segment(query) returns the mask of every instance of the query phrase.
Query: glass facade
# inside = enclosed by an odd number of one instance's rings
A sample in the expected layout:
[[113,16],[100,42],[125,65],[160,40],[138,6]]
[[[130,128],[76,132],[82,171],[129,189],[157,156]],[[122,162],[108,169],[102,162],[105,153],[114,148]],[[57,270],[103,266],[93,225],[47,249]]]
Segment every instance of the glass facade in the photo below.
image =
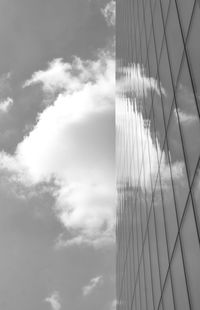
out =
[[116,140],[117,181],[118,201],[116,231],[117,241],[117,259],[116,270],[117,310],[126,310],[177,310],[200,309],[200,1],[196,0],[116,0],[116,53],[117,61]]

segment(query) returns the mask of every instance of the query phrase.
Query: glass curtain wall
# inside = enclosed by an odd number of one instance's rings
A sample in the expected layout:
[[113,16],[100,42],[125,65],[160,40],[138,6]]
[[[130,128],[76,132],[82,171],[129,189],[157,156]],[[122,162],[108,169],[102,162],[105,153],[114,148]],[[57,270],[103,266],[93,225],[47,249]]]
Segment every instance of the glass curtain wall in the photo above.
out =
[[117,186],[118,199],[116,233],[117,239],[117,261],[116,268],[117,310],[123,310],[174,310],[200,309],[200,1],[196,0],[116,0],[116,47],[117,67],[116,134]]

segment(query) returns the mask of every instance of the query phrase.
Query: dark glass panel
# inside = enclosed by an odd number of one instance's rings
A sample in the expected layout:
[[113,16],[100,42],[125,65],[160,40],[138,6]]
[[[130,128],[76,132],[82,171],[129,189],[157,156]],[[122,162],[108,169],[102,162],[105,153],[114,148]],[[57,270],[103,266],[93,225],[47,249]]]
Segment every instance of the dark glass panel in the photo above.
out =
[[176,247],[172,261],[171,266],[172,275],[174,292],[175,299],[176,305],[176,310],[186,310],[190,309],[187,293],[185,278],[183,264],[181,250],[180,246],[180,242],[178,241],[176,245]]
[[152,26],[151,12],[150,9],[150,0],[146,0],[145,15],[146,32],[147,36],[147,43],[148,43],[151,30]]
[[169,5],[171,1],[172,0],[159,0],[158,3],[159,1],[162,7],[162,10],[163,14],[164,24],[166,23],[167,15],[169,7]]
[[192,309],[199,310],[200,300],[199,288],[200,286],[200,270],[199,266],[200,260],[200,250],[196,227],[191,199],[189,199],[187,209],[181,231],[181,234],[183,246],[183,251],[185,259],[186,270],[188,277],[188,282],[191,296],[192,304]]
[[159,60],[160,54],[162,41],[164,34],[163,22],[162,19],[161,10],[160,6],[159,1],[156,1],[155,9],[154,13],[153,22],[154,27],[155,41],[157,56]]
[[157,64],[156,60],[155,47],[153,35],[153,32],[151,32],[151,36],[150,37],[148,53],[149,61],[149,66],[150,76],[156,78],[157,72]]
[[191,17],[194,4],[195,0],[177,0],[177,2],[178,10],[182,27],[184,35],[184,37],[186,37],[188,30],[189,25]]
[[158,251],[160,263],[161,277],[161,282],[162,286],[163,286],[167,271],[169,263],[168,256],[166,239],[165,226],[163,212],[163,203],[161,194],[160,183],[158,182],[155,193],[154,200],[154,204],[156,221],[158,246]]
[[176,81],[178,74],[181,61],[181,59],[183,51],[183,42],[181,34],[180,24],[179,23],[175,4],[175,0],[172,0],[169,9],[169,14],[166,27],[167,44],[168,48],[171,67],[174,84],[176,83]]
[[163,293],[163,301],[165,309],[168,310],[168,309],[173,310],[173,309],[176,310],[175,308],[173,296],[172,286],[170,272],[169,272],[167,277]]
[[150,249],[151,260],[152,266],[152,275],[153,279],[154,295],[155,304],[155,308],[156,310],[159,302],[161,292],[160,283],[159,272],[158,257],[156,240],[155,227],[154,215],[153,210],[151,211],[149,222],[149,231]]
[[166,125],[167,125],[170,115],[170,113],[173,101],[174,94],[169,65],[168,55],[167,54],[166,41],[164,40],[163,44],[162,49],[159,67],[160,85],[162,93],[163,110],[164,112],[165,121]]
[[200,199],[200,165],[199,163],[195,178],[193,186],[193,190],[194,204],[196,211],[197,215],[195,216],[197,216],[197,220],[199,228],[200,228],[199,222],[200,224],[200,209],[199,205]]
[[182,141],[180,133],[179,126],[176,113],[177,113],[176,108],[171,116],[170,121],[168,128],[167,136],[169,151],[169,158],[170,162],[169,163],[171,168],[167,170],[170,175],[171,172],[171,176],[173,181],[173,186],[175,193],[175,201],[180,221],[185,206],[189,191],[188,181],[187,177],[185,159],[184,157]]
[[164,165],[160,172],[162,190],[163,196],[163,200],[165,208],[166,222],[166,226],[169,245],[169,254],[171,258],[171,256],[174,246],[176,238],[178,231],[178,229],[176,217],[176,211],[173,191],[172,182],[169,165],[168,156],[168,149],[166,143],[165,146],[165,153],[163,154],[164,158],[163,160],[165,164]]
[[148,236],[146,240],[145,239],[144,252],[144,258],[145,268],[146,282],[147,294],[147,298],[148,310],[152,310],[154,309],[153,302],[153,291],[151,277],[151,265],[149,253],[149,247]]
[[176,112],[177,120],[180,124],[181,129],[182,133],[184,148],[186,155],[187,164],[190,180],[191,181],[193,177],[199,156],[200,152],[200,121],[198,113],[195,99],[192,86],[189,72],[187,63],[185,57],[181,68],[180,76],[178,81],[176,94],[178,110]]
[[191,65],[192,71],[192,75],[194,80],[196,95],[196,97],[198,101],[198,106],[200,110],[200,104],[199,100],[200,92],[200,56],[199,58],[200,52],[200,9],[196,2],[196,7],[194,13],[191,25],[187,47],[188,52],[189,56],[189,60]]

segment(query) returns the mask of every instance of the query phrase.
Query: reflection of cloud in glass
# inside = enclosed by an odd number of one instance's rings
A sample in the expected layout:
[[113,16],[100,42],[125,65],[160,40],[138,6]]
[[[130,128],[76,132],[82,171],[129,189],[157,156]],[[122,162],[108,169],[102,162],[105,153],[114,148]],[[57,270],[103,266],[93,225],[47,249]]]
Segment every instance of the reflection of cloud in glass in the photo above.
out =
[[[170,167],[168,163],[168,158],[162,150],[157,137],[151,131],[151,122],[149,118],[145,119],[142,112],[145,108],[144,103],[144,98],[150,96],[150,90],[154,90],[160,97],[161,94],[166,95],[165,91],[154,78],[145,76],[145,71],[138,65],[134,65],[123,68],[119,71],[122,77],[119,78],[118,89],[118,95],[116,109],[117,142],[117,162],[119,163],[118,174],[118,178],[119,182],[127,182],[135,187],[140,187],[143,189],[150,190],[153,183],[154,185],[159,169],[165,186],[170,178]],[[182,163],[176,160],[171,166],[175,179],[182,177]],[[126,95],[128,91],[130,94]]]

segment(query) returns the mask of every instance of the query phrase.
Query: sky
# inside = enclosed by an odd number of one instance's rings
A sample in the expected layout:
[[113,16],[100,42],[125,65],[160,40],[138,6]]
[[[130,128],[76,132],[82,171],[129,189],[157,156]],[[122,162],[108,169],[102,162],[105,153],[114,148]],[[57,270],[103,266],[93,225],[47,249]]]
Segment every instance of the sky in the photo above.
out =
[[93,0],[13,0],[9,1],[3,0],[0,3],[0,38],[1,42],[0,75],[0,233],[1,254],[0,259],[0,308],[10,310],[63,310],[99,310],[110,310],[115,308],[115,241],[114,234],[115,218],[114,115],[115,71],[114,48],[115,1]]

